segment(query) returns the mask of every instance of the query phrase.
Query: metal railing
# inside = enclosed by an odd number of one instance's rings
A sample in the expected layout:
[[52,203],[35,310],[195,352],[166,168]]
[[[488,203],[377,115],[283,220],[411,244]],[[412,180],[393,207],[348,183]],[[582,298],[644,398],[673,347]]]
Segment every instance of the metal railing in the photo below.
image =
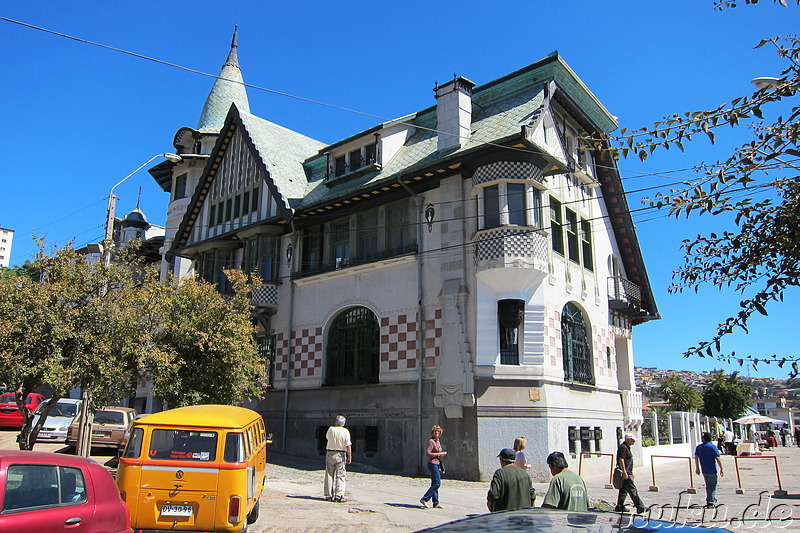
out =
[[339,270],[352,267],[376,262],[390,258],[417,252],[419,248],[415,242],[409,244],[377,252],[349,258],[338,259],[334,262],[322,263],[307,266],[293,272],[292,278],[296,279]]
[[634,309],[638,310],[641,306],[642,299],[641,296],[641,290],[639,286],[625,278],[617,276],[608,278],[608,296],[612,309],[622,310],[623,309]]

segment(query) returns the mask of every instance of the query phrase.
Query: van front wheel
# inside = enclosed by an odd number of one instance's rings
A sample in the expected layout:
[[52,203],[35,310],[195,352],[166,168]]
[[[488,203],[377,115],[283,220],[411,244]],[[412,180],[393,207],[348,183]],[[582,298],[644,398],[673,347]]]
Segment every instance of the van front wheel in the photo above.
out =
[[260,505],[258,500],[249,514],[248,512],[246,519],[247,524],[252,524],[256,522],[259,516],[259,509]]

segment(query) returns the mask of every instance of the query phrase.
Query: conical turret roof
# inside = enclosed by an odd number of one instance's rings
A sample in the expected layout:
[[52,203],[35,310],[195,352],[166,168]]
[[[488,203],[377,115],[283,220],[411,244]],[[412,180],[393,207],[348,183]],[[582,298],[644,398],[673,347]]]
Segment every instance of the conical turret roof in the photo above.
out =
[[240,66],[238,60],[238,25],[234,31],[229,55],[222,68],[219,76],[215,82],[203,108],[198,125],[198,130],[205,133],[220,132],[231,104],[235,103],[238,109],[249,112],[249,103]]

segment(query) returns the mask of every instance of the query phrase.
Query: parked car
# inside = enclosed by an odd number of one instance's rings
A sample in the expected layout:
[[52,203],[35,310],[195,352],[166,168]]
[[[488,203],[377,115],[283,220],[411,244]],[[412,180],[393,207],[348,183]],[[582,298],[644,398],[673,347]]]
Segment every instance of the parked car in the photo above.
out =
[[30,533],[34,531],[49,532],[69,531],[85,533],[132,533],[129,510],[120,497],[113,478],[106,469],[93,460],[82,457],[43,452],[0,450],[0,530],[4,533]]
[[[94,415],[94,421],[92,427],[92,446],[119,449],[124,433],[136,415],[135,409],[124,407],[113,407],[107,406],[96,411]],[[78,426],[80,417],[76,417],[67,430],[66,444],[73,446],[77,443]]]
[[132,429],[135,422],[140,419],[150,414],[144,413],[135,415],[133,419],[126,429],[121,440],[119,450],[119,454],[121,455],[125,449],[129,440]]
[[[64,442],[67,436],[67,432],[68,428],[73,421],[78,416],[82,402],[78,399],[62,398],[51,408],[45,421],[37,437],[37,442]],[[32,424],[36,424],[42,412],[51,400],[46,400],[40,404],[34,413]]]
[[[18,407],[16,401],[15,393],[5,393],[0,396],[0,427],[22,428],[23,424],[23,416]],[[30,412],[34,412],[45,399],[43,395],[36,393],[30,393],[27,398],[25,406]]]

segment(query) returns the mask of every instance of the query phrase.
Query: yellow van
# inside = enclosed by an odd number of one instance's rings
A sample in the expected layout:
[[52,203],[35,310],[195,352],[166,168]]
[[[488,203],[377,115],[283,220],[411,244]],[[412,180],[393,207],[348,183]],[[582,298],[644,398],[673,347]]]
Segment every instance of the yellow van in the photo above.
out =
[[264,422],[261,416],[250,409],[220,405],[199,405],[174,409],[145,416],[135,421],[126,447],[119,460],[117,485],[130,510],[133,530],[208,531],[245,531],[258,517],[260,496],[265,484],[268,439]]

